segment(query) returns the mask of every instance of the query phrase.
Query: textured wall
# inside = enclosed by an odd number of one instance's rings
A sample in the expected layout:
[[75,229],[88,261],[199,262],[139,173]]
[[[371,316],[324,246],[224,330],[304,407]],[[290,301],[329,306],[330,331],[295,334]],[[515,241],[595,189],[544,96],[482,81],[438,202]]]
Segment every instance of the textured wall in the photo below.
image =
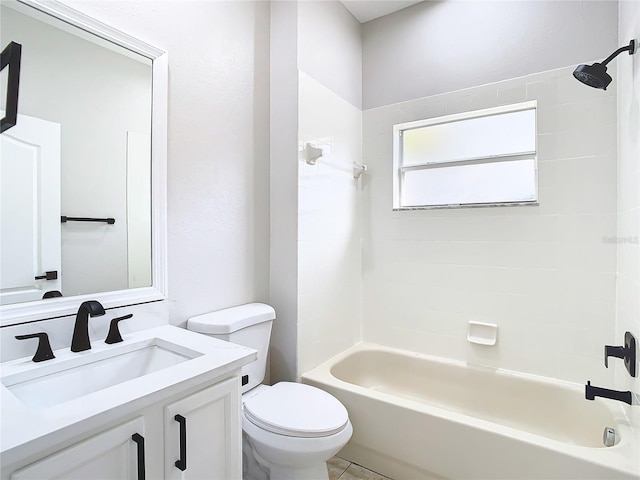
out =
[[297,161],[298,139],[298,3],[277,1],[271,3],[271,59],[270,82],[271,86],[270,137],[271,168],[270,173],[271,248],[270,263],[270,303],[276,309],[277,318],[273,325],[270,354],[271,362],[271,381],[294,380],[297,375],[297,306],[298,260],[297,251],[298,229],[298,165]]
[[298,60],[300,69],[358,108],[362,107],[362,54],[361,25],[339,1],[313,0],[299,2],[299,18],[298,22],[299,42]]
[[617,48],[616,41],[617,1],[425,1],[363,25],[363,105],[364,109],[485,84],[604,57]]
[[176,2],[114,1],[78,1],[66,0],[66,4],[168,52],[169,64],[168,171],[168,245],[169,305],[172,323],[180,324],[193,315],[253,301],[268,301],[269,267],[269,4],[264,2],[204,1]]
[[[361,89],[360,26],[339,2],[291,2],[277,1],[271,3],[271,267],[270,300],[278,315],[272,335],[271,356],[271,381],[292,380],[308,369],[357,341],[359,328],[359,272],[357,184],[346,171],[337,171],[336,166],[360,160],[360,111],[359,106]],[[299,155],[303,141],[313,141],[332,136],[335,148],[329,164],[323,161],[309,170]],[[345,254],[349,259],[342,263]]]

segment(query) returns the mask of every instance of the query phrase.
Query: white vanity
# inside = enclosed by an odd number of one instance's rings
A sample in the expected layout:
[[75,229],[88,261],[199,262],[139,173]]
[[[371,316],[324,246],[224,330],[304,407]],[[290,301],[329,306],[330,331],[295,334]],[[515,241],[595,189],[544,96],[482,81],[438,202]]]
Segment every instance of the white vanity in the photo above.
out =
[[113,345],[95,342],[87,352],[74,353],[66,349],[55,351],[56,358],[35,364],[29,357],[2,363],[1,412],[1,480],[47,478],[82,479],[241,478],[240,371],[242,366],[255,360],[254,350],[193,333],[170,325],[127,334],[123,342]]

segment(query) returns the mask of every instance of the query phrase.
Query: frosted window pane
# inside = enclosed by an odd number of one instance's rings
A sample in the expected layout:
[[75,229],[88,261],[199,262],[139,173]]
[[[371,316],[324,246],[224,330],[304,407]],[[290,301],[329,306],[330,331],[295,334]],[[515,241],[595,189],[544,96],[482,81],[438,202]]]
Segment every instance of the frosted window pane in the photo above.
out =
[[402,190],[402,206],[427,206],[511,202],[532,202],[537,200],[536,188],[535,159],[455,166],[438,168],[430,168],[405,172]]
[[407,166],[428,163],[436,163],[477,158],[484,158],[499,155],[528,153],[536,151],[535,140],[535,109],[531,109],[458,121],[406,130],[402,131],[403,151],[402,165]]

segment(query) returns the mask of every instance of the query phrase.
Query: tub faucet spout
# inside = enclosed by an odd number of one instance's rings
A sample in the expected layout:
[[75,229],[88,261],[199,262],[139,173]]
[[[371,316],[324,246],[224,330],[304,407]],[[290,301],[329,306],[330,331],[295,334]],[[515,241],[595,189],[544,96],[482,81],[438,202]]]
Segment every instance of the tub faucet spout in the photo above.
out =
[[93,300],[84,302],[79,307],[76,317],[71,346],[71,351],[75,352],[79,352],[91,349],[91,347],[88,330],[88,317],[105,315],[105,311],[103,307],[98,301]]
[[597,397],[607,398],[623,402],[632,405],[640,405],[640,400],[637,394],[630,391],[621,391],[608,389],[594,386],[593,387],[589,380],[585,386],[585,398],[588,400],[593,400]]

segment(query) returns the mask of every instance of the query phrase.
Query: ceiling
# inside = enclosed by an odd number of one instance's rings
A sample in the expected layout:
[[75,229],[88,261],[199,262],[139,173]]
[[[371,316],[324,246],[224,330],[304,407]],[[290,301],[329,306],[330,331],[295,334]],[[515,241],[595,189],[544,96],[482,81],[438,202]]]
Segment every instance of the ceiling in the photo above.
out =
[[360,23],[364,23],[374,19],[397,11],[421,2],[423,0],[339,0],[352,14]]

